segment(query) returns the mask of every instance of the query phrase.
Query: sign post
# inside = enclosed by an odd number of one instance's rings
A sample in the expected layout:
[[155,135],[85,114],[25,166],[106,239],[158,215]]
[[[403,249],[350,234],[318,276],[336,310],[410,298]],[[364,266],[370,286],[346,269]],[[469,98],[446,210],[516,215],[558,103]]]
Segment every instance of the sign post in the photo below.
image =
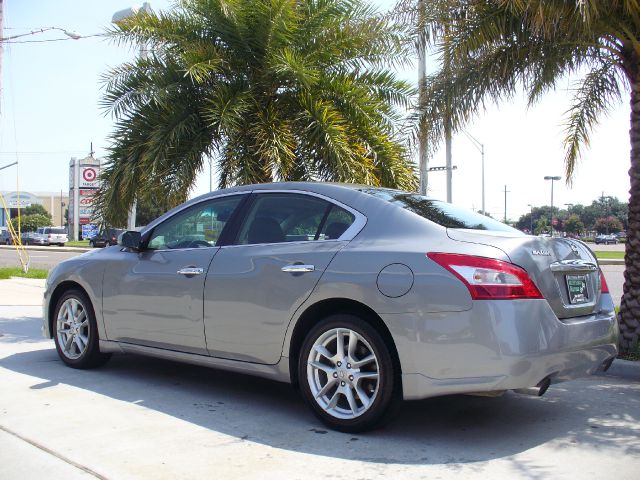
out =
[[85,232],[90,233],[93,228],[85,229],[84,226],[90,224],[93,214],[93,197],[99,186],[99,177],[101,164],[100,160],[93,157],[92,154],[83,159],[72,158],[70,162],[70,189],[69,222],[72,227],[73,240],[78,240],[81,232],[83,238],[87,238]]

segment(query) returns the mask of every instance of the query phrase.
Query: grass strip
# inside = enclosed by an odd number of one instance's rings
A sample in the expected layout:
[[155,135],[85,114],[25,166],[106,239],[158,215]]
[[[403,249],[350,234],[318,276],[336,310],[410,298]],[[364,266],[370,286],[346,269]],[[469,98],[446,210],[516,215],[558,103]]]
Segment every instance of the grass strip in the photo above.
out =
[[89,247],[89,240],[81,240],[79,241],[68,241],[65,245],[65,246],[70,247]]
[[48,274],[48,270],[42,269],[29,269],[26,273],[19,267],[5,267],[0,269],[0,279],[8,279],[11,277],[21,277],[25,278],[46,279]]
[[624,256],[625,252],[621,251],[594,251],[595,254],[597,258],[602,259],[624,259]]

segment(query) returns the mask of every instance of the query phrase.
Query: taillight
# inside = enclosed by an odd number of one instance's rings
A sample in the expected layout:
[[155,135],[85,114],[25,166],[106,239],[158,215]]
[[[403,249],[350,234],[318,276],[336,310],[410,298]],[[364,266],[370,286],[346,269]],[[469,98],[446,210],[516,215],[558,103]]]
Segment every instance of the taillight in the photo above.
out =
[[524,299],[539,299],[544,298],[525,270],[511,263],[495,259],[459,254],[431,252],[426,255],[461,280],[467,287],[473,300],[501,300]]
[[49,241],[51,239],[52,237],[52,236],[50,233],[48,236]]
[[599,271],[600,275],[601,287],[601,293],[610,293],[609,290],[609,288],[604,275],[601,269]]

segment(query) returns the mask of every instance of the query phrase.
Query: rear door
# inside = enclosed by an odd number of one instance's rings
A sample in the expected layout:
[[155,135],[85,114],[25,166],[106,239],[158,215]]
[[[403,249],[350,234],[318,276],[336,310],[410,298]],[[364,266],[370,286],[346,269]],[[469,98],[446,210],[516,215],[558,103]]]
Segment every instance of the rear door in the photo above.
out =
[[311,194],[280,192],[254,194],[244,220],[232,245],[223,246],[212,262],[205,285],[204,320],[209,353],[214,356],[268,364],[276,363],[280,359],[285,331],[295,311],[308,297],[334,256],[354,235],[362,215],[328,200]]

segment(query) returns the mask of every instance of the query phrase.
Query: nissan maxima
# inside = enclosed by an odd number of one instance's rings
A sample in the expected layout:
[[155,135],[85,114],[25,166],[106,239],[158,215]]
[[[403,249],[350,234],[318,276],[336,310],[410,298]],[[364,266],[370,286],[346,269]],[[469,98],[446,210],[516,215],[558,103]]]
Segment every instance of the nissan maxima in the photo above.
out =
[[552,384],[607,369],[617,354],[617,325],[612,299],[593,253],[584,243],[570,239],[532,237],[488,217],[414,193],[363,186],[320,183],[274,183],[225,189],[196,198],[166,213],[142,230],[122,233],[118,245],[87,253],[60,263],[50,272],[44,295],[43,333],[54,340],[61,361],[76,369],[102,366],[113,352],[142,354],[260,376],[296,385],[315,414],[332,428],[352,432],[370,428],[384,420],[400,400],[466,393],[497,395],[509,390],[540,395]]

